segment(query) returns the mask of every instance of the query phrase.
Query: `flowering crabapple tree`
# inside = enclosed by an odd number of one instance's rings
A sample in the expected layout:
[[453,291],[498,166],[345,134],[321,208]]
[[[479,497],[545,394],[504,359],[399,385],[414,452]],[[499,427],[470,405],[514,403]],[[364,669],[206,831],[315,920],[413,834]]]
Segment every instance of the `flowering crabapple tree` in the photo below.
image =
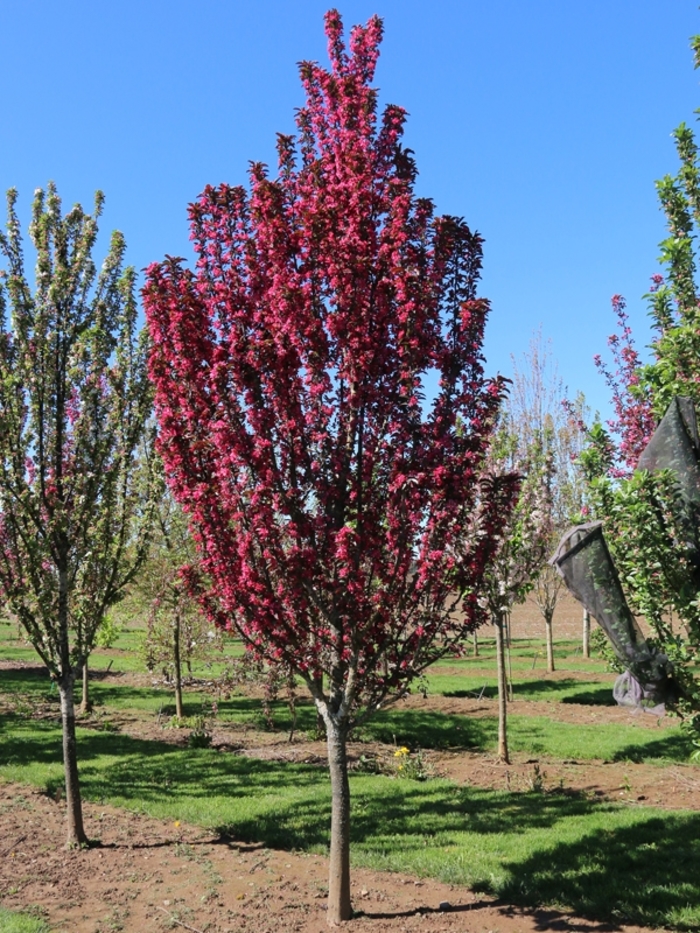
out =
[[145,333],[137,335],[133,269],[122,267],[125,245],[122,235],[115,232],[99,275],[91,258],[104,197],[98,192],[92,217],[77,204],[63,217],[60,200],[52,184],[35,194],[30,234],[37,256],[34,292],[25,276],[20,224],[15,211],[16,191],[9,190],[7,233],[0,233],[0,252],[7,265],[0,278],[0,583],[4,598],[53,678],[60,692],[69,844],[86,844],[79,788],[75,726],[74,685],[86,662],[108,607],[117,601],[136,571],[145,552],[150,500],[148,477],[138,470],[135,456],[153,402],[147,375]]
[[[640,456],[661,418],[676,397],[690,397],[700,412],[700,291],[696,279],[697,222],[700,215],[700,161],[693,131],[683,122],[674,133],[680,164],[677,176],[667,175],[655,185],[667,219],[668,235],[660,245],[665,275],[654,273],[647,298],[652,325],[651,360],[645,363],[635,344],[623,297],[613,296],[613,307],[618,323],[617,333],[608,339],[613,358],[613,369],[596,359],[611,389],[615,415],[606,427],[598,423],[591,428],[589,448],[580,457],[587,476],[590,500],[597,516],[605,521],[607,541],[632,611],[645,617],[654,634],[650,642],[671,660],[680,696],[669,701],[689,729],[696,748],[700,749],[700,682],[695,671],[700,652],[700,607],[697,570],[683,545],[684,533],[677,525],[678,483],[670,472],[635,470]],[[700,37],[692,38],[696,69],[700,64]]]
[[[515,475],[491,476],[484,469],[492,428],[504,390],[503,381],[484,377],[481,350],[488,303],[476,295],[483,241],[459,219],[435,216],[432,203],[413,194],[416,170],[412,154],[401,143],[405,111],[389,105],[379,117],[373,79],[383,27],[377,16],[352,30],[348,53],[338,12],[325,15],[331,70],[306,62],[299,67],[307,101],[297,115],[298,136],[278,136],[279,170],[274,179],[263,164],[252,164],[249,187],[210,186],[189,209],[197,269],[171,258],[148,269],[144,299],[152,340],[150,371],[155,385],[160,449],[171,490],[190,516],[203,573],[190,575],[212,620],[239,633],[259,657],[288,665],[308,687],[326,727],[332,794],[328,922],[350,918],[349,849],[350,801],[346,753],[349,730],[408,689],[409,683],[439,657],[456,649],[466,630],[484,621],[477,597],[518,485]],[[428,379],[438,385],[432,403],[426,401]]]
[[[644,366],[642,357],[636,346],[624,297],[616,294],[610,299],[618,330],[608,337],[608,343],[613,359],[614,369],[610,368],[598,353],[593,359],[610,389],[614,415],[607,423],[607,431],[597,424],[592,432],[592,439],[604,462],[609,463],[609,474],[612,479],[629,478],[636,467],[639,458],[663,413],[655,414],[651,383],[652,367]],[[652,317],[654,317],[655,294],[662,276],[653,276],[650,296],[652,300]],[[616,439],[616,443],[611,443],[610,434]]]

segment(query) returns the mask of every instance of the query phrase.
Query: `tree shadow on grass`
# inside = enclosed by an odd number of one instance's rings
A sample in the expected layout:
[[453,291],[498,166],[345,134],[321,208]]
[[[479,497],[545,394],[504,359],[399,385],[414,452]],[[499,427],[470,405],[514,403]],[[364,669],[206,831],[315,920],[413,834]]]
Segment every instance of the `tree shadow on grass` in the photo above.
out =
[[606,685],[595,689],[584,689],[578,690],[573,694],[562,698],[561,702],[565,704],[572,704],[615,707],[617,705],[612,693],[612,689],[610,685]]
[[469,699],[495,699],[498,694],[497,686],[486,684],[480,688],[464,689],[445,691],[441,694],[446,698]]
[[[381,777],[351,778],[352,808],[351,841],[365,853],[381,854],[388,850],[424,852],[426,845],[461,846],[460,835],[466,831],[483,834],[512,833],[515,825],[523,832],[533,829],[549,829],[561,820],[579,817],[614,805],[567,795],[515,794],[460,787],[446,781],[412,782]],[[238,821],[233,827],[224,825],[218,828],[246,841],[262,839],[272,847],[302,850],[327,846],[330,821],[330,802],[326,778],[318,793],[287,805],[281,799],[273,812]]]
[[166,687],[136,687],[122,684],[116,685],[97,683],[91,685],[91,700],[95,706],[109,706],[112,711],[121,710],[125,708],[134,709],[153,709],[165,703],[173,702],[173,690]]
[[595,831],[571,843],[563,843],[534,853],[524,861],[507,863],[511,880],[493,892],[512,903],[532,907],[547,904],[565,905],[576,913],[593,918],[637,923],[644,926],[696,930],[700,927],[700,890],[697,867],[700,862],[700,814],[669,813],[661,817],[654,814],[627,827]]
[[681,732],[677,732],[649,742],[627,745],[617,751],[612,758],[613,761],[628,761],[634,763],[641,763],[650,759],[669,760],[681,763],[687,763],[690,755],[693,751],[693,746],[689,736]]
[[[179,798],[201,798],[218,794],[249,797],[262,793],[274,794],[291,783],[296,787],[319,784],[318,768],[284,762],[263,761],[206,749],[179,748],[168,743],[134,738],[121,733],[107,733],[77,729],[78,756],[81,785],[86,798],[102,800],[118,797],[129,804]],[[62,764],[61,729],[55,723],[33,722],[26,727],[19,716],[11,715],[0,719],[0,764],[22,767],[34,764]]]
[[493,718],[480,718],[447,714],[437,711],[410,710],[395,710],[380,714],[372,719],[360,732],[363,738],[390,744],[407,745],[413,747],[440,749],[448,748],[459,749],[477,749],[481,750],[492,747],[497,737],[497,721]]
[[587,682],[570,678],[554,680],[543,679],[519,682],[514,685],[514,697],[518,698],[541,695],[547,698],[557,699],[556,695],[562,693],[568,694],[559,698],[560,703],[588,705],[614,706],[615,702],[612,693],[612,686],[608,684],[601,685],[597,682]]
[[[81,784],[86,799],[112,802],[146,811],[166,805],[171,811],[200,817],[200,825],[215,826],[246,842],[261,841],[270,846],[301,849],[326,846],[330,821],[330,787],[326,769],[286,762],[259,760],[209,749],[183,749],[161,742],[133,738],[124,734],[102,733],[78,729],[78,747]],[[422,783],[385,777],[353,775],[353,840],[371,846],[384,835],[402,836],[402,846],[420,848],[428,836],[465,830],[487,833],[509,832],[514,824],[526,828],[547,827],[568,816],[582,815],[603,804],[561,795],[515,795],[458,787],[441,779]],[[18,716],[13,723],[0,724],[0,760],[21,766],[36,763],[61,763],[60,729],[40,722],[24,728]]]
[[[545,680],[519,681],[514,684],[514,699],[552,699],[562,703],[601,706],[614,706],[615,702],[610,685],[599,686],[596,682],[584,682],[568,678],[557,680]],[[447,698],[466,698],[491,699],[497,697],[497,686],[487,685],[482,688],[475,688],[444,691],[443,695]],[[558,696],[564,693],[568,695]]]
[[53,694],[58,700],[58,692],[55,684],[51,679],[47,668],[38,664],[27,667],[5,670],[0,673],[1,692],[14,695],[21,694],[35,695],[39,693],[44,694]]
[[[388,744],[405,745],[410,748],[467,750],[489,752],[495,750],[497,737],[497,719],[495,715],[475,716],[442,713],[438,710],[398,709],[382,713],[361,729],[361,739],[378,741]],[[518,714],[515,703],[509,721],[509,739],[512,750],[539,756],[554,754],[563,757],[609,757],[620,754],[621,736],[619,728],[613,724],[577,724],[553,721],[544,716],[536,717]],[[636,753],[646,758],[652,758],[656,752],[663,752],[663,757],[681,761],[687,758],[684,744],[677,734],[655,742],[647,732],[647,740],[626,748],[627,757]]]
[[[246,697],[234,697],[218,702],[219,714],[224,721],[228,719],[234,722],[252,722],[264,728],[269,728],[263,714],[263,704],[261,699]],[[314,729],[317,719],[316,709],[311,698],[300,697],[295,700],[296,719],[294,725],[297,732]],[[288,733],[292,727],[292,716],[287,702],[283,700],[275,700],[268,704],[273,724],[273,730],[282,733]]]
[[[381,857],[385,853],[416,854],[416,865],[427,848],[465,853],[465,833],[504,836],[538,830],[543,841],[525,860],[506,862],[507,881],[484,883],[476,887],[522,906],[560,905],[594,919],[630,920],[643,925],[698,929],[700,902],[697,868],[700,858],[700,814],[644,814],[638,810],[627,811],[612,803],[560,794],[507,793],[457,786],[442,779],[420,783],[380,776],[352,776],[352,844],[363,858]],[[79,730],[80,776],[86,800],[111,802],[160,815],[167,811],[241,842],[295,850],[323,849],[327,846],[330,817],[330,790],[326,770],[287,763],[255,760],[207,749],[179,749],[163,743]],[[17,762],[60,761],[60,730],[38,722],[23,729],[20,717],[5,717],[16,721],[1,725],[0,761],[11,757]],[[550,843],[561,827],[578,826],[586,817],[607,814],[605,828],[591,831],[572,842]]]
[[[700,854],[700,814],[644,814],[638,811],[627,812],[615,804],[553,794],[505,794],[434,782],[406,787],[407,782],[383,780],[380,794],[370,795],[353,781],[352,846],[356,861],[410,872],[430,863],[429,874],[438,870],[446,873],[442,880],[471,885],[473,889],[500,897],[501,906],[556,907],[599,921],[632,921],[644,926],[696,930],[700,928],[700,887],[697,870]],[[322,849],[327,845],[330,814],[327,799],[305,799],[298,807],[281,806],[263,819],[241,820],[231,829],[236,838],[250,841],[263,839],[267,845],[287,849]],[[470,878],[469,834],[502,837],[531,833],[539,833],[524,860],[499,862],[498,869],[505,869],[505,880],[486,869],[479,883]],[[573,831],[577,840],[552,846],[548,840]],[[592,817],[607,828],[585,832],[585,818]]]
[[42,764],[62,763],[62,737],[60,723],[60,711],[58,711],[58,717],[50,720],[32,720],[29,725],[23,716],[14,713],[0,716],[0,766],[17,765],[21,767],[37,763]]

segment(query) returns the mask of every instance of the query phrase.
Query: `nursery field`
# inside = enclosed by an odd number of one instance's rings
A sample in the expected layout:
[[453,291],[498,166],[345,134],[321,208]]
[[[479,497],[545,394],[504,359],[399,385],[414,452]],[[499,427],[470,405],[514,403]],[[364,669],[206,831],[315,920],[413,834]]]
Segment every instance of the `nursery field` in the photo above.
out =
[[[633,713],[616,707],[610,694],[614,678],[601,659],[580,656],[580,608],[567,601],[555,617],[557,671],[547,675],[541,624],[533,607],[524,606],[513,616],[513,700],[509,705],[510,766],[496,762],[495,652],[487,630],[480,633],[479,654],[440,663],[411,695],[366,724],[351,742],[353,902],[356,913],[348,931],[453,931],[521,933],[550,930],[595,931],[700,928],[700,766],[688,763],[692,749],[675,719]],[[58,697],[44,671],[11,624],[0,624],[0,931],[64,930],[73,933],[184,929],[201,933],[324,930],[330,797],[323,742],[316,731],[315,711],[300,692],[294,717],[283,695],[264,712],[258,688],[240,686],[228,697],[213,695],[207,685],[218,670],[195,669],[185,697],[185,726],[175,724],[172,692],[145,670],[138,654],[139,630],[126,628],[111,648],[93,654],[91,688],[94,711],[81,719],[78,737],[86,829],[95,844],[82,851],[66,852]]]

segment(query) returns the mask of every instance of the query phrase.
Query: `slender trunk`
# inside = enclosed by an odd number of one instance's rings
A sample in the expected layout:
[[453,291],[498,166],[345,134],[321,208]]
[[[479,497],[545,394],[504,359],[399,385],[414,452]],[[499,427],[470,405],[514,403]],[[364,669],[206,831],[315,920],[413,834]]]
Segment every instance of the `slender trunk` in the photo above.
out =
[[337,724],[329,715],[326,721],[328,755],[331,784],[332,806],[330,844],[330,862],[328,908],[327,918],[329,925],[336,925],[350,919],[352,915],[350,892],[350,791],[347,766],[346,747],[347,733],[345,727]]
[[477,631],[475,630],[473,633],[473,642],[474,656],[477,657],[479,656],[479,647]]
[[[325,721],[317,707],[316,716],[316,732],[318,737],[322,738],[326,733],[326,728]],[[314,680],[316,685],[316,693],[312,694],[315,696],[321,696],[323,693],[323,674],[319,674]]]
[[173,626],[173,650],[174,670],[176,717],[183,719],[182,686],[182,676],[180,646],[180,618],[176,615]]
[[495,615],[493,619],[496,638],[496,650],[498,685],[498,757],[503,763],[510,764],[507,741],[507,720],[506,716],[507,690],[505,656],[504,620],[502,615]]
[[553,645],[553,637],[552,614],[548,613],[544,615],[546,639],[547,663],[547,671],[551,673],[555,671],[555,667]]
[[590,618],[590,614],[585,608],[583,611],[583,630],[582,653],[584,658],[590,658],[590,633],[591,629]]
[[89,680],[88,659],[86,656],[82,674],[82,696],[80,708],[80,714],[85,715],[91,711],[92,707],[89,696]]
[[68,826],[67,841],[68,846],[86,845],[88,841],[84,830],[77,762],[77,748],[75,728],[74,676],[65,674],[59,683],[63,737],[63,752]]
[[513,688],[511,638],[511,614],[510,611],[505,615],[507,638],[505,652],[507,680],[507,698],[509,702],[513,702]]
[[291,669],[287,674],[287,703],[291,719],[291,726],[288,741],[291,743],[295,734],[297,722],[297,701],[295,677]]
[[68,618],[69,592],[67,561],[62,558],[58,570],[58,611],[57,616],[60,652],[60,674],[58,681],[61,709],[63,758],[64,762],[67,815],[67,846],[85,845],[88,841],[84,830],[77,762],[77,747],[75,727],[75,710],[74,693],[76,670],[71,666]]

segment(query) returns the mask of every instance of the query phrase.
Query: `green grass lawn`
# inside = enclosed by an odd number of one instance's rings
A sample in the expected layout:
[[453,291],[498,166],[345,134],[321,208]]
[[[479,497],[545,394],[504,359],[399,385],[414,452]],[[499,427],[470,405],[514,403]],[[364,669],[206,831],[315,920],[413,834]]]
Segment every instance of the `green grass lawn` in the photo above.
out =
[[[628,726],[617,723],[573,724],[550,718],[520,715],[514,703],[509,714],[509,743],[512,751],[536,757],[619,760],[663,764],[687,761],[692,749],[678,726],[661,731],[639,728],[632,717]],[[393,708],[378,714],[361,729],[357,738],[407,746],[411,748],[464,750],[494,753],[497,745],[497,721],[495,713],[491,716],[472,717],[429,710]],[[110,715],[130,710],[161,717],[164,722],[174,714],[172,692],[163,688],[144,688],[95,682],[90,689],[101,729],[108,728]],[[0,691],[25,700],[53,704],[58,717],[58,693],[45,672],[21,669],[3,672]],[[242,696],[219,702],[220,721],[261,727],[260,701]],[[298,705],[297,730],[312,732],[317,714],[310,701],[303,698]],[[280,731],[287,732],[291,729],[291,717],[285,702],[272,703],[273,720]],[[207,698],[201,693],[187,692],[184,715],[194,716],[200,713]]]
[[[464,654],[458,657],[443,660],[436,665],[434,670],[445,668],[462,670],[466,673],[471,670],[482,670],[491,674],[495,668],[495,640],[490,638],[479,638],[479,656],[474,656],[472,649],[467,645]],[[584,659],[581,654],[581,647],[579,641],[557,641],[554,647],[555,666],[560,666],[569,671],[579,671],[599,673],[606,673],[606,663],[602,658],[594,657]],[[522,672],[546,669],[546,650],[543,642],[536,639],[513,638],[511,645],[511,665],[514,672]]]
[[[145,673],[146,671],[141,651],[144,639],[144,630],[139,622],[129,622],[124,625],[110,648],[95,647],[89,659],[90,670],[97,674],[106,671],[136,672]],[[17,625],[0,619],[0,658],[10,660],[23,661],[40,666],[41,662],[33,647],[29,645],[18,631]],[[242,645],[237,639],[225,639],[221,660],[209,665],[195,661],[192,665],[192,673],[195,678],[207,679],[219,675],[223,669],[225,658],[240,657],[244,652]]]
[[[539,672],[533,675],[529,673],[517,679],[513,686],[514,698],[555,702],[564,702],[598,706],[603,705],[615,706],[615,702],[612,696],[612,684],[614,677],[603,678],[603,674],[586,680],[570,678],[548,678]],[[426,677],[427,690],[431,694],[460,698],[461,697],[494,699],[497,695],[497,685],[495,672],[487,671],[477,674],[471,672],[442,674],[437,670]]]
[[[353,799],[352,854],[354,864],[382,870],[396,870],[465,885],[521,906],[548,906],[573,911],[602,922],[635,922],[646,926],[696,930],[700,928],[700,813],[662,811],[610,802],[562,789],[549,793],[487,791],[436,779],[420,782],[385,775],[354,773],[350,779]],[[99,670],[112,660],[112,671],[135,669],[138,631],[124,631],[121,645],[93,657],[92,696],[97,708],[91,727],[78,729],[81,780],[85,799],[119,806],[168,820],[183,820],[235,838],[290,850],[326,852],[330,819],[330,788],[325,768],[250,759],[209,749],[184,749],[161,742],[134,739],[111,730],[111,718],[126,713],[166,720],[173,710],[170,690],[100,681]],[[12,627],[0,624],[0,657],[34,661],[34,668],[1,672],[0,693],[12,711],[0,718],[0,779],[30,783],[56,795],[63,785],[58,694],[30,648],[22,645]],[[509,708],[510,749],[538,758],[643,761],[660,765],[687,761],[690,749],[679,729],[644,729],[635,724],[572,724],[551,718],[517,714],[517,701]],[[448,748],[494,753],[497,728],[495,715],[467,716],[411,707],[385,710],[363,728],[358,738],[424,749]],[[549,678],[532,665],[541,644],[514,645],[515,697],[605,707],[610,704],[610,677],[595,660],[588,667],[569,645],[562,648],[561,669],[584,667],[588,676]],[[482,642],[480,657],[455,660],[435,667],[428,678],[429,693],[455,697],[477,694],[488,704],[494,680],[490,645]],[[260,726],[260,702],[242,695],[219,703],[222,721]],[[313,731],[316,712],[308,701],[299,704],[297,729]],[[285,703],[272,705],[277,728],[287,731],[292,723]],[[196,692],[186,693],[186,714],[196,715],[207,698]],[[42,708],[44,719],[32,719],[32,711]]]
[[0,933],[49,933],[49,928],[43,920],[25,912],[13,911],[0,907]]
[[[637,728],[633,723],[629,725],[599,723],[587,725],[561,722],[543,717],[524,716],[510,711],[508,721],[508,737],[511,750],[536,757],[543,756],[566,759],[593,759],[641,761],[663,764],[669,761],[686,762],[692,749],[679,728],[665,729],[661,732]],[[497,747],[497,716],[472,717],[411,709],[391,711],[378,715],[364,727],[363,734],[374,740],[417,748],[457,749],[494,753]]]
[[[379,775],[352,775],[353,806],[352,847],[354,864],[382,870],[398,870],[471,887],[523,906],[558,906],[597,919],[694,929],[700,928],[700,880],[695,869],[700,859],[700,814],[642,809],[569,793],[511,793],[479,790],[442,780],[418,782]],[[243,840],[291,850],[326,852],[330,816],[329,784],[324,768],[248,759],[208,749],[180,749],[163,743],[80,729],[81,780],[85,799],[116,805],[168,820],[183,820]],[[24,721],[18,716],[5,716],[0,725],[0,772],[6,780],[32,783],[54,794],[61,786],[60,731],[54,723]]]

